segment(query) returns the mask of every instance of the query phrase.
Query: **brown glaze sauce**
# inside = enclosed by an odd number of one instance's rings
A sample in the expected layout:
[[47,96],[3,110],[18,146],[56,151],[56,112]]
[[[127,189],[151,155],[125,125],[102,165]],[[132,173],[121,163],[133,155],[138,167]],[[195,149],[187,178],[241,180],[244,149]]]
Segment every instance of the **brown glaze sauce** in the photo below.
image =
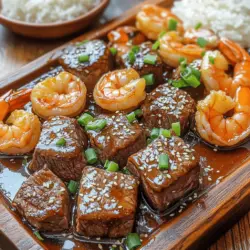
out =
[[[137,216],[135,224],[135,231],[139,233],[142,239],[150,240],[150,234],[164,224],[171,220],[173,216],[178,216],[184,209],[188,209],[188,203],[199,197],[199,192],[209,189],[215,185],[219,185],[223,178],[231,173],[249,159],[250,143],[247,143],[236,149],[222,152],[211,148],[205,145],[200,141],[191,137],[191,141],[188,140],[195,148],[201,164],[201,175],[200,180],[201,186],[201,190],[194,193],[189,197],[187,201],[183,201],[172,211],[170,211],[164,215],[154,214],[145,204],[143,199],[139,200]],[[22,183],[30,174],[27,169],[27,166],[31,158],[24,159],[19,157],[15,157],[4,159],[0,154],[0,192],[11,201],[20,187]],[[72,235],[67,236],[61,235],[60,239],[56,238],[52,239],[44,238],[44,242],[48,249],[55,250],[63,249],[67,250],[74,249],[84,249],[88,250],[103,249],[111,249],[112,245],[85,243],[75,240],[74,240]],[[28,84],[24,87],[31,87],[41,80],[49,76],[55,76],[58,72],[62,71],[62,67],[57,67],[39,78]],[[204,89],[202,85],[196,89],[189,89],[187,90],[196,101],[204,97]],[[95,113],[96,108],[90,98],[89,100],[87,109]],[[25,108],[31,111],[31,105],[27,104]],[[26,226],[29,231],[32,235],[32,232],[28,226]],[[123,249],[120,245],[117,249]]]

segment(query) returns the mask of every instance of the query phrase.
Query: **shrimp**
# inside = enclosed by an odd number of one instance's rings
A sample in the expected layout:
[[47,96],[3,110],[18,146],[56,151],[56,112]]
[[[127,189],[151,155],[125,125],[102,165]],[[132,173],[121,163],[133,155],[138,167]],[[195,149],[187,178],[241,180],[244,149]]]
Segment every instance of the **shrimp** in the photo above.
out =
[[[203,58],[201,65],[201,79],[205,86],[208,91],[215,90],[221,90],[225,92],[232,97],[234,97],[237,89],[240,86],[245,86],[250,87],[250,57],[246,51],[237,44],[227,39],[222,38],[219,44],[220,51],[208,51]],[[225,72],[229,69],[229,64],[234,65],[234,72],[232,77]]]
[[181,34],[182,34],[184,30],[182,22],[177,16],[172,13],[167,9],[159,7],[155,5],[153,5],[147,4],[149,5],[144,5],[141,11],[137,14],[136,19],[136,27],[145,35],[150,39],[153,40],[157,40],[159,35],[162,31],[168,31],[169,29],[169,21],[173,18],[176,22],[177,20],[177,25],[176,30]]
[[134,69],[130,68],[128,69],[116,70],[105,74],[99,81],[96,85],[93,93],[95,102],[104,109],[111,111],[125,110],[131,108],[135,108],[145,99],[146,95],[145,88],[146,86],[145,79],[141,78],[137,72]]
[[170,31],[172,32],[167,32],[164,36],[159,39],[160,45],[159,50],[159,54],[164,62],[170,66],[176,68],[179,66],[181,57],[182,58],[186,58],[188,63],[190,63],[197,59],[202,58],[202,53],[204,49],[195,44],[184,44],[184,39],[179,33],[175,31]]
[[[20,154],[27,153],[33,150],[37,143],[40,137],[41,127],[40,121],[37,116],[33,114],[23,110],[16,110],[23,107],[30,99],[30,89],[24,89],[17,92],[11,90],[4,95],[0,99],[0,108],[1,112],[0,119],[0,152],[8,154]],[[11,113],[5,122],[2,120],[10,113]]]
[[60,115],[72,117],[76,116],[82,112],[85,106],[86,100],[86,94],[87,92],[85,84],[77,77],[67,72],[61,72],[55,77],[48,78],[45,80],[37,84],[33,89],[31,94],[31,98],[33,110],[37,115],[45,119],[51,116],[56,116]]
[[217,35],[211,30],[209,29],[201,28],[197,30],[193,28],[190,28],[186,30],[184,34],[184,39],[183,43],[186,44],[196,44],[198,39],[198,38],[202,38],[206,40],[206,45],[205,47],[209,49],[214,49],[218,47],[219,43],[219,39]]
[[[195,114],[196,126],[197,130],[199,134],[203,139],[212,144],[220,146],[232,146],[237,144],[241,142],[245,139],[250,136],[250,88],[246,87],[239,87],[236,91],[235,99],[233,99],[224,92],[220,90],[216,91],[212,90],[208,96],[203,100],[198,102],[196,116]],[[233,112],[232,115],[228,113]]]

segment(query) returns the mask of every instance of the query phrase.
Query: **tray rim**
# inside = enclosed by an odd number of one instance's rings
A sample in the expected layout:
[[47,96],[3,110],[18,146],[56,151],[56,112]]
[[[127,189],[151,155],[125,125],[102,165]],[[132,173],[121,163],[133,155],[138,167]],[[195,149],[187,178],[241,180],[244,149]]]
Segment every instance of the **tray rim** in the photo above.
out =
[[[244,164],[224,178],[220,184],[214,187],[203,197],[195,201],[191,206],[165,225],[162,230],[158,230],[152,234],[150,240],[145,242],[140,249],[146,250],[155,249],[161,249],[163,250],[196,248],[200,242],[208,236],[212,235],[214,230],[220,226],[225,224],[225,219],[230,219],[231,215],[240,215],[250,209],[250,158]],[[11,88],[18,86],[22,86],[21,82],[35,74],[46,65],[55,62],[60,55],[63,48],[67,47],[70,43],[86,39],[92,39],[105,36],[109,31],[117,27],[128,23],[135,19],[135,15],[142,5],[149,3],[172,5],[173,0],[148,0],[132,8],[125,12],[121,16],[94,30],[84,34],[32,61],[7,77],[0,79],[0,94]],[[197,204],[203,204],[208,207],[204,209],[197,207]],[[9,236],[9,240],[17,247],[17,242],[15,242]],[[19,224],[22,229],[26,229],[24,225]],[[39,244],[33,235],[29,235]],[[202,214],[202,218],[196,217]],[[189,220],[194,217],[196,220]],[[2,216],[0,213],[0,221]],[[9,211],[10,215],[13,212]]]

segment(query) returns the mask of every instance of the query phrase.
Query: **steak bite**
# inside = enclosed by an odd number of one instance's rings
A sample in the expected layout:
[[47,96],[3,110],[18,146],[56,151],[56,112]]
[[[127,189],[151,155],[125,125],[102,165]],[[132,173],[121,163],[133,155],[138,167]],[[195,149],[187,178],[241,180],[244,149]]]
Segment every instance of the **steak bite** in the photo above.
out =
[[[134,69],[142,76],[150,74],[154,74],[154,83],[152,86],[148,86],[148,87],[153,88],[163,83],[163,64],[161,59],[157,53],[156,51],[152,50],[152,43],[150,42],[145,42],[140,45],[136,46],[134,50],[135,59],[131,60],[130,52],[128,52],[120,56],[119,55],[116,57],[117,63],[121,68],[128,68],[132,67]],[[155,57],[156,59],[155,63],[150,64],[145,62],[145,57],[149,56],[148,55]]]
[[195,102],[188,93],[180,89],[172,87],[167,84],[163,85],[159,86],[149,94],[142,105],[143,115],[144,120],[147,127],[151,129],[155,127],[160,128],[170,129],[172,124],[176,122],[180,122],[181,128],[181,133],[184,134],[187,130],[190,124],[192,118],[195,112]]
[[105,119],[107,123],[106,127],[100,131],[88,130],[87,133],[90,139],[91,146],[95,148],[98,151],[100,160],[104,163],[107,160],[112,160],[119,164],[120,167],[124,167],[126,165],[128,157],[136,152],[146,146],[146,136],[142,128],[137,121],[130,123],[127,119],[126,115],[120,112],[112,115],[106,115],[102,114],[97,117],[97,119]]
[[[161,136],[155,140],[144,149],[129,157],[127,167],[131,173],[140,178],[144,192],[149,202],[153,208],[162,211],[191,191],[197,188],[199,184],[199,178],[200,168],[198,160],[194,150],[189,145],[185,144],[181,138],[174,136],[168,139],[162,136]],[[169,160],[168,164],[169,165],[162,170],[159,165],[159,156],[166,155]]]
[[56,117],[52,117],[45,121],[43,125],[41,134],[40,139],[36,147],[33,155],[33,159],[29,167],[30,170],[35,171],[40,170],[45,165],[54,172],[57,176],[66,181],[73,180],[79,180],[81,177],[82,169],[86,166],[86,161],[82,153],[87,146],[87,137],[82,129],[75,119],[62,116],[58,116]]
[[55,175],[49,169],[45,167],[32,175],[24,182],[19,190],[16,195],[13,201],[13,205],[18,211],[22,216],[26,218],[28,222],[38,230],[56,232],[62,231],[68,229],[70,216],[69,211],[69,195],[66,187],[64,183]]
[[134,223],[137,204],[138,182],[135,177],[115,172],[110,172],[100,169],[92,167],[86,167],[83,171],[78,198],[77,205],[76,226],[76,230],[79,234],[90,237],[104,237],[117,238],[125,236],[132,231]]
[[63,67],[67,71],[77,76],[84,82],[86,86],[88,91],[93,91],[95,85],[101,76],[111,70],[113,66],[112,57],[108,47],[104,41],[98,40],[87,41],[82,43],[76,44],[70,46],[64,50],[63,54],[59,60],[59,62]]

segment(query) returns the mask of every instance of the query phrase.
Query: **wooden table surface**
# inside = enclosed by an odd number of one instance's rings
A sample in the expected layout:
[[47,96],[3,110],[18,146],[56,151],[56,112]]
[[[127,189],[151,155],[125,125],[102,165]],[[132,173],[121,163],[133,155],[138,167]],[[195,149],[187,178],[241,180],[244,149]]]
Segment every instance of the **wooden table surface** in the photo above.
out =
[[[70,37],[63,39],[51,41],[43,41],[25,38],[14,34],[2,26],[0,24],[0,79],[8,77],[8,74],[18,69],[23,65],[31,61],[58,46],[72,39],[74,37]],[[217,241],[209,247],[205,246],[201,250],[205,249],[214,250],[250,250],[250,211],[236,224],[229,230],[226,233],[218,235]],[[101,18],[99,23],[104,23],[112,18],[121,14],[125,10],[131,7],[135,4],[144,0],[111,0],[110,4]],[[220,231],[225,232],[225,228]]]

